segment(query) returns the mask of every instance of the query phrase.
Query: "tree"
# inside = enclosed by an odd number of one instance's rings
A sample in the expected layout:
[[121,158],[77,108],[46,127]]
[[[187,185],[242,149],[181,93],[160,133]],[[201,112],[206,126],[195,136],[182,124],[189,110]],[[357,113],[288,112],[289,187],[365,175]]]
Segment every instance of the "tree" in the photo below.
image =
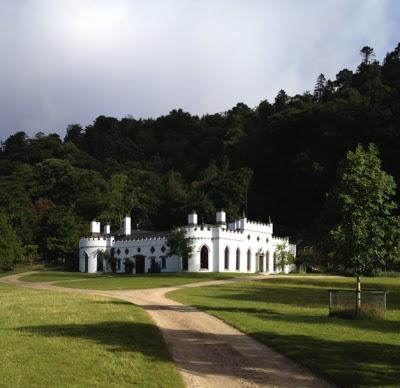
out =
[[343,266],[357,277],[357,291],[361,290],[360,275],[372,275],[379,269],[385,267],[386,262],[397,256],[399,247],[399,217],[395,214],[397,206],[394,200],[396,185],[393,177],[382,170],[377,148],[374,144],[370,144],[366,150],[362,145],[358,145],[354,151],[349,151],[338,170],[338,181],[336,186],[328,196],[328,204],[336,215],[337,219],[336,224],[330,231],[330,235],[335,252],[335,257]]
[[23,257],[23,250],[20,242],[15,232],[12,227],[8,223],[6,217],[2,214],[0,214],[0,270],[10,270],[14,268],[16,264],[22,261]]
[[185,260],[190,258],[193,252],[193,246],[191,238],[186,237],[186,233],[184,229],[174,229],[169,236],[166,243],[169,249],[167,255],[171,256],[175,255]]
[[276,256],[276,263],[278,270],[279,268],[281,272],[284,272],[286,266],[293,264],[295,260],[295,258],[288,248],[287,243],[283,242],[283,243],[277,245],[276,248],[275,252]]
[[314,98],[318,101],[322,100],[322,99],[324,96],[326,88],[327,82],[325,77],[322,73],[318,76],[314,90]]
[[362,58],[364,64],[370,64],[371,61],[375,56],[373,48],[372,48],[368,46],[364,46],[360,51],[360,53],[363,58],[363,60]]
[[72,209],[61,206],[50,209],[46,214],[41,225],[40,238],[40,246],[47,259],[55,260],[60,258],[65,260],[72,256],[74,251],[78,246],[79,238],[81,234],[80,225]]

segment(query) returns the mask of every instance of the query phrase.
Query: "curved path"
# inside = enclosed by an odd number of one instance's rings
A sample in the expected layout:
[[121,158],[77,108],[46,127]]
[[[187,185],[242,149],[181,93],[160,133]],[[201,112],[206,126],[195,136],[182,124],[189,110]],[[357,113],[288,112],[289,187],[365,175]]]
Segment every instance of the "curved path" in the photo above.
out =
[[121,299],[142,307],[146,310],[160,329],[164,337],[172,356],[188,387],[227,387],[231,388],[242,387],[332,387],[334,386],[310,373],[282,355],[273,350],[218,319],[196,309],[171,300],[166,297],[166,293],[185,287],[197,287],[249,280],[249,278],[194,283],[178,287],[117,291],[104,291],[66,288],[47,283],[30,283],[19,280],[19,276],[24,276],[29,273],[25,273],[1,278],[0,283],[38,289],[106,296]]

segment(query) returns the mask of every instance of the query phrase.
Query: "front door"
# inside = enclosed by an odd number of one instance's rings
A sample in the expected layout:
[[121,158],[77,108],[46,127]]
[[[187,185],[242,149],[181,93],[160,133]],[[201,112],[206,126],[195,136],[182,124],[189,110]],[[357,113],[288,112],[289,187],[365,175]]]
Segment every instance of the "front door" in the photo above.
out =
[[136,256],[135,258],[135,262],[136,274],[144,274],[145,266],[145,257],[143,256]]

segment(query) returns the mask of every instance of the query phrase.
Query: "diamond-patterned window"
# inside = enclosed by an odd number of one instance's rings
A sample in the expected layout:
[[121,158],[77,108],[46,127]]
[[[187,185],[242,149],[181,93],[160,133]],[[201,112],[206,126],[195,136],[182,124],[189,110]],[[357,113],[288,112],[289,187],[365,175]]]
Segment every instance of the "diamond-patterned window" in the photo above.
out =
[[250,235],[249,236],[248,234],[247,239],[250,240]]
[[164,253],[166,251],[166,247],[164,246],[162,246],[161,251]]
[[154,253],[155,252],[155,248],[152,246],[150,249],[151,253]]
[[260,237],[258,235],[257,240],[258,241],[260,241]]
[[129,254],[129,250],[127,247],[125,250],[125,254],[128,255]]
[[118,247],[117,251],[117,255],[120,255],[121,251]]

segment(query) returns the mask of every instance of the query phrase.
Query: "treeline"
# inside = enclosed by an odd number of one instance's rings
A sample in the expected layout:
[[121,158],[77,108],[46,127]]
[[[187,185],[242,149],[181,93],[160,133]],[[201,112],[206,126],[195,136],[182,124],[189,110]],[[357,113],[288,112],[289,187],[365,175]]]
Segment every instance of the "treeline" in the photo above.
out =
[[400,144],[400,44],[379,63],[372,49],[365,46],[361,51],[361,63],[355,70],[342,69],[332,81],[320,74],[313,91],[291,96],[281,89],[273,103],[263,100],[255,109],[241,103],[224,113],[210,114],[202,117],[194,116],[179,109],[155,119],[116,118],[101,116],[84,129],[78,124],[68,126],[64,140],[59,135],[38,133],[32,139],[22,132],[15,133],[3,142],[0,153],[0,202],[3,213],[23,246],[45,258],[68,257],[76,246],[79,235],[87,233],[87,222],[95,217],[99,220],[111,222],[114,229],[119,228],[122,216],[130,212],[136,227],[164,229],[185,223],[187,211],[197,209],[200,222],[213,222],[216,208],[225,208],[230,220],[245,212],[251,219],[266,220],[271,216],[277,234],[290,235],[295,242],[311,245],[320,240],[329,222],[323,212],[326,194],[335,183],[338,164],[347,152],[358,144],[376,143],[385,169],[400,182],[399,156]]

